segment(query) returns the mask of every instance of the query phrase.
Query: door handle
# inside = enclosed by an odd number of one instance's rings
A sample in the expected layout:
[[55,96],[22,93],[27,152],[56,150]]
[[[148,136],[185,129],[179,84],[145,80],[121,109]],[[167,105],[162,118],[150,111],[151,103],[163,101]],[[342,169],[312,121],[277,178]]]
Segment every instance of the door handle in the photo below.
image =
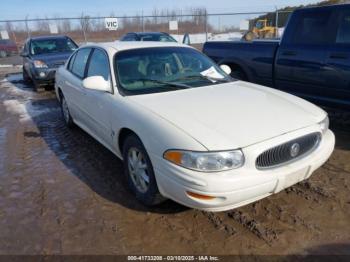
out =
[[333,59],[347,59],[348,57],[348,55],[344,53],[331,53],[329,57]]
[[287,56],[293,56],[297,55],[297,52],[295,51],[284,51],[283,50],[282,55]]

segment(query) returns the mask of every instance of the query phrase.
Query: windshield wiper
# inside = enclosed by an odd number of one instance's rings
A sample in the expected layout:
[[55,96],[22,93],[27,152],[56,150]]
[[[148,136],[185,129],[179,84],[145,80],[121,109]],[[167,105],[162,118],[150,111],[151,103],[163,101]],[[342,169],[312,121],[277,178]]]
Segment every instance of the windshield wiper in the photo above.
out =
[[207,76],[201,74],[198,74],[194,75],[190,75],[181,77],[175,80],[191,79],[192,78],[199,78],[211,81],[211,82],[215,81],[213,82],[225,83],[232,82],[228,79],[224,78],[215,78]]
[[154,79],[148,78],[139,78],[137,79],[131,79],[131,81],[136,81],[147,82],[145,81],[152,82],[162,84],[172,87],[181,88],[181,89],[188,88],[192,88],[191,86],[184,84],[171,82]]

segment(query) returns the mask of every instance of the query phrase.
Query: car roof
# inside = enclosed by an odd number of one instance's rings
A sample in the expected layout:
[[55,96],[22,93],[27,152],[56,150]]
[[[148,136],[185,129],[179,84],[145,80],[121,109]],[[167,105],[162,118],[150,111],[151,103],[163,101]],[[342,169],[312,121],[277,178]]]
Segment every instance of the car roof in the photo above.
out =
[[30,37],[31,40],[40,40],[53,39],[57,39],[68,38],[68,36],[64,35],[47,35],[43,36],[38,36]]
[[170,42],[148,41],[132,41],[128,42],[120,41],[117,41],[113,42],[95,43],[91,43],[81,46],[82,47],[98,47],[115,52],[126,50],[142,48],[163,47],[178,47],[193,48],[187,45],[181,44],[180,44],[176,42]]

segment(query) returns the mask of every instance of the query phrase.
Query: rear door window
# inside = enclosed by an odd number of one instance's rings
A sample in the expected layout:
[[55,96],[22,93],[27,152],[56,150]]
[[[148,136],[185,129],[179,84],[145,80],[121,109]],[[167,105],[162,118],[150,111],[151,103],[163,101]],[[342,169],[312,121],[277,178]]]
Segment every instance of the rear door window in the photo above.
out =
[[74,61],[72,65],[71,72],[75,75],[80,78],[84,78],[86,64],[91,51],[91,48],[84,48],[80,50],[78,50],[76,55]]
[[350,44],[350,10],[343,10],[341,11],[340,12],[340,19],[339,26],[337,30],[336,41],[337,44]]
[[318,45],[330,43],[332,39],[330,39],[332,34],[328,34],[329,27],[332,13],[331,10],[323,10],[325,9],[315,10],[310,11],[300,12],[297,19],[298,21],[291,41],[295,44]]

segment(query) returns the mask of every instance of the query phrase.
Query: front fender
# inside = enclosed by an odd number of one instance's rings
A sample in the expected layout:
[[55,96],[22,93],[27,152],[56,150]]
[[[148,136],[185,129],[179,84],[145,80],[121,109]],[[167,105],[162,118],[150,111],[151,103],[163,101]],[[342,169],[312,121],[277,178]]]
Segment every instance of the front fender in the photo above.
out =
[[124,128],[130,129],[132,131],[140,138],[148,153],[151,154],[162,156],[165,151],[169,149],[177,149],[201,151],[207,151],[207,148],[181,129],[158,115],[133,101],[131,101],[126,97],[122,97],[116,102],[117,106],[113,110],[113,114],[112,129],[115,130],[116,135],[113,142],[114,148],[118,156],[122,158],[122,153],[119,147],[119,139],[120,131]]

